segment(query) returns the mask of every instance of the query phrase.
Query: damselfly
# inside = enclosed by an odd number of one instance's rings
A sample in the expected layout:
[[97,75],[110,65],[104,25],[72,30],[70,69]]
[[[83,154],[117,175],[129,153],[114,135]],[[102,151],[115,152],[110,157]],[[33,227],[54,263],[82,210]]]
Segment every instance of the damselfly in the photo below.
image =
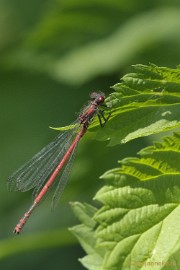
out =
[[14,230],[14,233],[19,234],[32,213],[42,199],[50,188],[56,179],[56,177],[61,171],[64,167],[61,177],[59,181],[57,181],[57,186],[54,193],[52,203],[56,204],[58,199],[62,193],[67,182],[68,176],[71,169],[74,158],[74,154],[78,144],[79,140],[83,137],[86,132],[89,125],[96,115],[98,116],[101,127],[105,124],[108,119],[110,115],[109,113],[107,117],[105,117],[103,108],[108,106],[104,103],[105,99],[105,95],[101,92],[97,93],[93,92],[90,96],[91,99],[86,107],[85,106],[77,119],[74,124],[73,122],[72,128],[61,133],[50,143],[46,146],[38,153],[27,162],[8,178],[8,187],[10,191],[18,190],[21,191],[26,191],[34,188],[33,195],[34,200],[28,211],[24,215],[19,221]]

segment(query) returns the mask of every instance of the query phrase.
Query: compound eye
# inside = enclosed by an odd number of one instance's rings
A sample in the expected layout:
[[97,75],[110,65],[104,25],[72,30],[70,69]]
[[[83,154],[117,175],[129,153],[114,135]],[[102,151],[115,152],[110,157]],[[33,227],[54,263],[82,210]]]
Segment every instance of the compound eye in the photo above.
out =
[[97,104],[103,103],[105,99],[105,95],[101,92],[97,93],[98,92],[92,92],[90,95],[91,99],[95,101],[96,103],[97,101]]
[[105,99],[106,98],[102,95],[99,96],[97,101],[99,102],[97,103],[103,103]]

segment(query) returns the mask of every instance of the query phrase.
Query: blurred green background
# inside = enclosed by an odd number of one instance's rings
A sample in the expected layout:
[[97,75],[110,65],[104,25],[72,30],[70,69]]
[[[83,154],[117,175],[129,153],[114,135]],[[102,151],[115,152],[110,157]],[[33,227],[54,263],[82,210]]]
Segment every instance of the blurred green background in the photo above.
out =
[[58,207],[51,213],[50,208],[51,195],[43,202],[35,212],[20,236],[13,236],[12,231],[18,220],[31,203],[31,192],[22,193],[18,192],[12,193],[8,192],[6,188],[7,177],[29,158],[56,136],[57,131],[49,130],[49,126],[64,126],[70,124],[75,118],[83,104],[88,100],[89,93],[94,90],[101,90],[108,95],[111,91],[110,87],[119,81],[120,77],[132,70],[130,66],[137,63],[146,64],[151,62],[161,66],[166,66],[174,68],[179,64],[180,54],[180,0],[154,0],[150,1],[136,0],[93,0],[89,1],[79,0],[0,0],[0,123],[1,127],[0,154],[0,206],[0,269],[35,269],[39,268],[55,270],[84,269],[76,259],[85,255],[74,237],[66,229],[78,222],[74,216],[68,202],[73,201],[90,202],[95,193],[103,183],[98,177],[107,170],[117,166],[117,160],[124,157],[136,155],[136,152],[149,143],[151,139],[140,139],[118,147],[108,148],[106,142],[98,142],[87,138],[88,134],[79,145],[74,166],[68,184]]

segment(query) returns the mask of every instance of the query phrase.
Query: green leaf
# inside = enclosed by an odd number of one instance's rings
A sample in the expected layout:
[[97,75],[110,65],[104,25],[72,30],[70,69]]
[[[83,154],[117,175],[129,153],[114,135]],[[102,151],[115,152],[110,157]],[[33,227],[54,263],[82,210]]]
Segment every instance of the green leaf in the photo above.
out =
[[[81,233],[81,241],[88,241],[87,234],[88,224],[94,224],[91,228],[91,252],[86,251],[88,255],[81,260],[84,265],[87,269],[120,270],[131,269],[140,270],[151,269],[150,267],[161,270],[166,265],[167,269],[177,269],[177,260],[175,259],[179,253],[180,247],[180,178],[180,133],[174,133],[173,137],[167,137],[162,141],[139,151],[140,158],[127,158],[120,161],[121,167],[106,172],[101,178],[105,181],[106,185],[97,192],[95,199],[103,204],[95,213],[91,218],[94,223],[83,221]],[[101,258],[98,262],[97,269],[95,265],[97,255]],[[168,265],[173,267],[168,268]]]
[[101,250],[95,247],[96,243],[96,239],[93,231],[96,224],[96,223],[93,219],[93,217],[97,209],[92,206],[87,204],[75,203],[71,203],[72,208],[75,214],[83,224],[75,226],[69,230],[71,230],[71,231],[79,241],[86,252],[90,255],[80,260],[83,265],[89,269],[94,270],[98,270],[102,262]]
[[106,100],[107,104],[112,107],[112,113],[106,125],[103,129],[98,129],[95,135],[96,138],[102,140],[109,140],[109,145],[113,146],[114,145],[127,142],[133,139],[175,129],[174,128],[180,127],[180,68],[173,69],[162,67],[158,67],[152,64],[148,66],[140,65],[133,66],[136,73],[131,73],[124,76],[121,83],[116,84],[113,88],[115,92],[111,94]]

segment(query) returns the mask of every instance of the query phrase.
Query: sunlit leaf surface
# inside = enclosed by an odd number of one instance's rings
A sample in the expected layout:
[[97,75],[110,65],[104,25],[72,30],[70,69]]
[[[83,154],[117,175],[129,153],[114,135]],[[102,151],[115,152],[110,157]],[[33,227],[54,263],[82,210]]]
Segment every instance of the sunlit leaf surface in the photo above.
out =
[[[90,212],[91,206],[74,203],[73,208],[82,223],[71,230],[78,239],[88,255],[81,260],[82,264],[88,269],[92,270],[103,269],[109,270],[130,269],[142,270],[159,262],[155,269],[163,269],[164,265],[171,265],[178,269],[179,262],[176,258],[180,247],[179,239],[180,235],[180,133],[176,133],[171,137],[166,137],[163,142],[159,142],[142,150],[139,152],[140,158],[128,158],[120,161],[120,167],[106,172],[101,178],[106,182],[105,186],[101,188],[94,198],[103,204],[98,210],[94,209],[94,213]],[[86,215],[93,220],[87,223],[81,218]],[[79,209],[83,209],[83,213]]]
[[105,128],[98,130],[96,137],[102,140],[109,140],[109,145],[115,145],[121,143],[125,143],[133,139],[158,133],[176,128],[180,126],[180,69],[171,69],[162,67],[158,67],[153,64],[149,66],[139,65],[135,65],[135,73],[131,73],[126,75],[122,78],[121,82],[113,86],[114,91],[107,99],[107,104],[112,107],[112,114]]

